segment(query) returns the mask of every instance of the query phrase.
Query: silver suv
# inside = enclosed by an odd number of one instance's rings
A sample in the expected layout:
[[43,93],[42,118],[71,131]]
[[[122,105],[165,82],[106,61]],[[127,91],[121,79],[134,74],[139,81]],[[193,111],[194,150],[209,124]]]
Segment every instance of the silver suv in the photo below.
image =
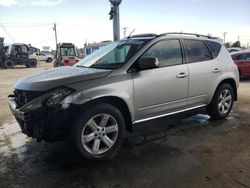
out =
[[208,114],[215,119],[221,119],[228,116],[233,106],[233,102],[237,100],[237,90],[239,83],[239,76],[237,67],[233,62],[229,53],[218,39],[203,35],[183,33],[167,33],[159,35],[153,34],[135,35],[108,45],[88,56],[72,67],[64,67],[54,68],[38,74],[26,77],[18,81],[15,86],[14,94],[10,95],[9,105],[22,130],[25,134],[38,140],[54,141],[70,137],[80,154],[89,159],[95,160],[112,157],[121,145],[127,131],[133,131],[133,126],[138,123],[199,108],[206,107]]

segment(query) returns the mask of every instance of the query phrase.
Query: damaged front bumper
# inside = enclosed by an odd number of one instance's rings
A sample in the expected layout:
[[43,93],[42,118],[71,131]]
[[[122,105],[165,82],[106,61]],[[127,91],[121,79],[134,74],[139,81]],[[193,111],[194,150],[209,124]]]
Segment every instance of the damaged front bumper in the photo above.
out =
[[43,96],[33,100],[21,107],[18,107],[18,105],[14,98],[9,98],[9,106],[12,112],[20,126],[23,133],[30,137],[35,138],[39,141],[44,140],[49,142],[64,139],[65,133],[67,130],[66,124],[68,123],[69,112],[70,110],[69,104],[65,109],[65,105],[60,105],[48,106],[44,100],[48,96]]

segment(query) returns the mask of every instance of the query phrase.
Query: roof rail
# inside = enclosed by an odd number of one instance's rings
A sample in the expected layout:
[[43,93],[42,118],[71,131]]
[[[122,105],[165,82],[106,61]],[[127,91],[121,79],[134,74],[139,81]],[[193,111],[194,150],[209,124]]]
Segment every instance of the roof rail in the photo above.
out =
[[162,36],[175,34],[178,35],[176,34],[183,35],[189,35],[199,37],[205,37],[211,39],[219,39],[216,37],[211,36],[207,35],[204,35],[200,34],[190,33],[176,32],[169,32],[167,33],[163,33],[158,35],[158,36]]
[[158,35],[154,33],[146,33],[144,34],[138,34],[129,36],[126,38],[136,38],[139,37],[137,38],[142,37],[157,37]]

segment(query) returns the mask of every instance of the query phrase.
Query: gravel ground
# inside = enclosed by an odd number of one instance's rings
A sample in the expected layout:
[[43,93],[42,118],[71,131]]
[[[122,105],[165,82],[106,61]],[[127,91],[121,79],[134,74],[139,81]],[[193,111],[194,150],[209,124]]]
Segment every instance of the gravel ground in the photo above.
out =
[[42,142],[38,143],[22,134],[16,122],[11,115],[7,105],[7,100],[6,96],[11,92],[14,82],[24,75],[47,69],[53,65],[44,63],[38,68],[29,69],[25,68],[18,68],[11,70],[0,70],[0,104],[1,108],[0,121],[0,187],[54,187],[58,186],[63,187],[179,187],[189,187],[193,188],[208,187],[229,187],[250,188],[250,84],[250,80],[242,80],[238,91],[240,99],[236,102],[231,115],[228,119],[221,121],[214,121],[204,114],[200,114],[188,117],[182,117],[172,121],[166,118],[145,123],[138,125],[134,134],[130,135],[115,158],[111,160],[96,162],[88,162],[80,158],[71,148],[67,143],[61,142],[50,144]]

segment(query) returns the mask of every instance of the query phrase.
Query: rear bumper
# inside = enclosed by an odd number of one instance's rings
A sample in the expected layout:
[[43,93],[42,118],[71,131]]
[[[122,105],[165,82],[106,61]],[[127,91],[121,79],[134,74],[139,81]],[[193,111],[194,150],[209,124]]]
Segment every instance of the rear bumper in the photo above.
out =
[[63,139],[65,131],[65,123],[68,117],[68,111],[66,110],[58,109],[54,108],[42,107],[39,108],[31,111],[23,111],[18,108],[16,103],[14,99],[10,98],[12,99],[9,99],[9,106],[21,129],[23,133],[30,137],[35,138],[39,139],[37,140],[54,141]]

